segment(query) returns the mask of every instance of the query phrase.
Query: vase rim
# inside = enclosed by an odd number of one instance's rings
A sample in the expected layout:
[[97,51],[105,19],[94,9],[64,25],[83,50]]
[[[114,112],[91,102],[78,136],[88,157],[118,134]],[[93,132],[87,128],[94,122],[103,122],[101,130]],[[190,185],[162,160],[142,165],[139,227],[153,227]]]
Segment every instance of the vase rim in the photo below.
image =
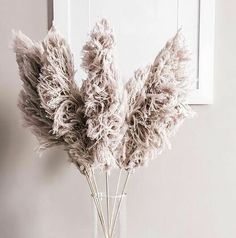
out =
[[127,197],[127,193],[121,194],[113,194],[115,195],[111,194],[108,196],[104,193],[102,192],[98,192],[100,193],[91,194],[91,197],[100,198],[107,198],[107,197],[111,199],[119,198],[123,197],[123,198]]

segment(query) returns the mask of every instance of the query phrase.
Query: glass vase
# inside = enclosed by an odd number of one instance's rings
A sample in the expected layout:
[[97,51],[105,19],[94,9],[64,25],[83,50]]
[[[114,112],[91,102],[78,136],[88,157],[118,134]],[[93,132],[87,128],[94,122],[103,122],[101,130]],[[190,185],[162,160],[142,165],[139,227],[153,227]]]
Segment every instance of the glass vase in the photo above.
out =
[[126,198],[126,194],[112,195],[108,196],[102,192],[98,194],[92,195],[93,205],[93,223],[94,227],[93,232],[93,238],[127,238],[127,219]]

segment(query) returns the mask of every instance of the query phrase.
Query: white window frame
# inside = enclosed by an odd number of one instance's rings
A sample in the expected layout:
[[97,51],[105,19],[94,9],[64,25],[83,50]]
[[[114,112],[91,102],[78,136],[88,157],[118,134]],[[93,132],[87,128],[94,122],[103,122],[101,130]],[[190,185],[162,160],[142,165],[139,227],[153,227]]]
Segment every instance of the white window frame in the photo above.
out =
[[[199,59],[198,80],[199,88],[194,90],[193,91],[190,96],[189,101],[190,104],[213,104],[213,90],[214,68],[214,41],[215,35],[214,31],[215,23],[215,0],[199,0],[200,7],[199,18]],[[54,0],[53,5],[53,23],[67,39],[70,42],[71,23],[70,14],[70,0]]]

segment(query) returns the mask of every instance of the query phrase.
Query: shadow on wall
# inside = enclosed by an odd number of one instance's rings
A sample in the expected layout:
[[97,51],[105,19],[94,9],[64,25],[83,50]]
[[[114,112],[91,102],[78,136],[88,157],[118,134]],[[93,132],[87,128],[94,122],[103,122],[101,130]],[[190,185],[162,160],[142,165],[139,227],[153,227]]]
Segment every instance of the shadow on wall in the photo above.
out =
[[[39,214],[37,210],[46,199],[50,200],[52,195],[50,193],[56,188],[47,188],[55,185],[56,179],[62,175],[67,173],[68,164],[66,155],[63,151],[56,148],[43,154],[39,159],[34,150],[37,145],[36,139],[30,132],[30,128],[23,128],[23,122],[17,104],[18,94],[21,90],[17,67],[14,54],[8,47],[11,40],[10,32],[12,27],[9,22],[9,29],[6,27],[3,31],[4,36],[3,42],[4,46],[1,58],[2,65],[0,69],[1,78],[1,82],[0,101],[0,237],[16,238],[29,237],[39,237],[29,233],[35,232],[39,229],[42,218],[46,213]],[[51,27],[53,16],[53,0],[47,0],[48,27]],[[38,195],[45,194],[45,198]],[[6,68],[10,63],[12,67]],[[28,225],[31,229],[27,229]],[[18,20],[13,18],[14,21]]]
[[[3,160],[6,156],[8,149],[9,151],[10,139],[10,125],[8,120],[7,119],[6,115],[3,113],[1,113],[0,116],[0,156],[0,172],[1,174],[1,170],[4,166],[3,165]],[[0,109],[1,112],[4,110]]]
[[[75,188],[80,187],[84,188],[87,193],[85,182],[76,169],[67,162],[68,158],[65,152],[60,149],[56,148],[44,153],[40,159],[36,154],[35,149],[38,145],[37,141],[28,128],[23,128],[21,114],[17,106],[17,99],[21,86],[14,54],[8,46],[11,40],[11,29],[21,29],[28,35],[37,40],[44,36],[46,32],[46,28],[51,26],[53,15],[53,0],[46,0],[39,3],[33,2],[28,0],[22,1],[27,7],[23,8],[18,8],[21,2],[15,2],[4,0],[0,8],[1,18],[0,28],[1,33],[0,46],[1,50],[0,63],[0,174],[0,238],[35,238],[48,237],[43,233],[58,232],[54,237],[65,237],[62,232],[73,223],[76,228],[79,213],[74,206],[79,200],[87,198],[86,193],[82,197]],[[83,218],[87,215],[86,206],[77,208],[85,211]],[[60,216],[61,213],[66,214],[66,222],[64,217]],[[85,220],[80,223],[85,226]],[[48,20],[43,16],[48,15]],[[77,230],[73,229],[68,228],[68,230]]]
[[47,0],[47,8],[48,22],[48,29],[50,29],[52,25],[53,17],[53,0]]
[[11,238],[20,237],[29,237],[25,228],[32,225],[35,226],[41,219],[37,211],[40,204],[45,202],[44,198],[38,196],[40,193],[45,194],[45,199],[50,199],[51,194],[47,190],[48,186],[53,191],[57,178],[66,173],[68,165],[64,155],[66,154],[56,148],[44,153],[42,157],[39,159],[34,150],[36,143],[28,128],[23,128],[21,124],[22,121],[19,117],[19,112],[15,102],[10,102],[5,100],[1,100],[0,129],[0,237],[7,237]]

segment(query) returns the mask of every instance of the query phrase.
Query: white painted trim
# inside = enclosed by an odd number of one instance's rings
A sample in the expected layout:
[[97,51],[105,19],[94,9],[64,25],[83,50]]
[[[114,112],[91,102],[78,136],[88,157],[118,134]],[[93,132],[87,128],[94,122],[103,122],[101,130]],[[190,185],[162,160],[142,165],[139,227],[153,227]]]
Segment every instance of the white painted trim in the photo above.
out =
[[54,0],[53,3],[53,24],[65,37],[69,42],[70,40],[70,27],[71,23],[70,12],[71,11],[70,6],[70,0]]
[[[214,36],[215,18],[215,0],[200,0],[200,16],[199,29],[200,29],[199,42],[199,89],[193,90],[189,98],[188,103],[193,104],[213,104],[213,90],[214,68],[214,42],[215,34]],[[70,0],[54,0],[54,21],[53,23],[67,39],[70,42],[70,29],[71,25],[70,12]]]
[[214,68],[214,50],[215,32],[214,27],[215,29],[215,0],[200,0],[200,19],[199,51],[199,89],[194,90],[191,95],[189,99],[189,104],[213,104],[213,90]]

